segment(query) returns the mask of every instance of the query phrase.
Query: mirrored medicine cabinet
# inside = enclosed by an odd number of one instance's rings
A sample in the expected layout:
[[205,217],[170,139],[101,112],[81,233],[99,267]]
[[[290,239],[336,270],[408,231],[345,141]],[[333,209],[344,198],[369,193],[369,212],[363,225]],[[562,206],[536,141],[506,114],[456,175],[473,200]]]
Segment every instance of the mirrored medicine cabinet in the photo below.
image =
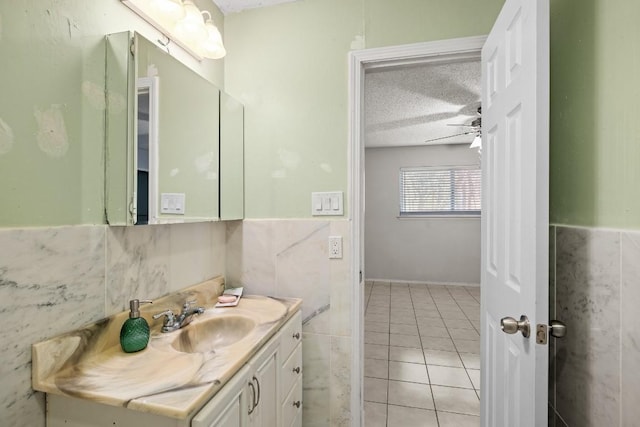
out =
[[124,32],[106,36],[106,85],[107,107],[105,164],[106,168],[105,198],[107,221],[110,225],[134,225],[213,221],[224,219],[242,219],[244,212],[244,172],[243,165],[244,117],[242,105],[150,41],[135,32]]

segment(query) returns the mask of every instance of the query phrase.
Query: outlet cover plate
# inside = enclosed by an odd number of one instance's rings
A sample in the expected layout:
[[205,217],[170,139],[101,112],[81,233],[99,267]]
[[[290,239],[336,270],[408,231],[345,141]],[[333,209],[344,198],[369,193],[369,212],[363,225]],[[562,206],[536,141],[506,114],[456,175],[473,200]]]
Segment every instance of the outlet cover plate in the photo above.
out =
[[329,252],[329,259],[342,259],[343,256],[342,251],[342,236],[328,236]]

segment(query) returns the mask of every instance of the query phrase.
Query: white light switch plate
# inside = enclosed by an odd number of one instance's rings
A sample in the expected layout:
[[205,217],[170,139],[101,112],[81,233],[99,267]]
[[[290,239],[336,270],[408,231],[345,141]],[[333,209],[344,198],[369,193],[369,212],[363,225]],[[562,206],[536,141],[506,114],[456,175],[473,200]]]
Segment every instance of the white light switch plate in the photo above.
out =
[[312,192],[311,211],[313,216],[343,216],[343,192]]
[[175,214],[184,215],[185,207],[185,193],[161,193],[161,208],[159,212],[169,214]]

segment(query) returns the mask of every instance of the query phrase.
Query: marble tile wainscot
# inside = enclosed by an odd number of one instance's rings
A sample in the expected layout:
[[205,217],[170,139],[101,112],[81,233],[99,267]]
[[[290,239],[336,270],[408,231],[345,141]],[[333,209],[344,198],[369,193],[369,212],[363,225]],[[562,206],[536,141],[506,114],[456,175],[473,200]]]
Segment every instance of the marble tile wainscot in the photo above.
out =
[[100,225],[0,229],[0,313],[4,319],[4,327],[0,329],[0,374],[2,381],[0,392],[0,424],[15,427],[45,427],[45,409],[44,394],[31,390],[31,344],[73,329],[126,309],[130,298],[155,298],[210,277],[225,274],[225,243],[226,223],[207,223],[162,225],[134,227],[111,227]]
[[[303,331],[303,364],[305,368],[303,379],[303,425],[308,427],[338,425],[348,425],[350,418],[350,391],[351,335],[350,243],[351,223],[347,220],[285,219],[279,220],[247,220],[230,224],[227,229],[227,269],[226,276],[228,284],[243,283],[246,292],[279,297],[293,297],[302,299]],[[343,259],[328,259],[328,238],[331,234],[343,236]]]
[[640,320],[637,315],[640,304],[640,232],[558,226],[552,226],[550,232],[552,249],[550,290],[551,298],[551,313],[568,325],[568,335],[551,346],[550,401],[550,426],[565,427],[627,426],[636,425],[640,416],[640,408],[637,404],[637,397],[640,393],[640,372],[636,369],[640,362]]

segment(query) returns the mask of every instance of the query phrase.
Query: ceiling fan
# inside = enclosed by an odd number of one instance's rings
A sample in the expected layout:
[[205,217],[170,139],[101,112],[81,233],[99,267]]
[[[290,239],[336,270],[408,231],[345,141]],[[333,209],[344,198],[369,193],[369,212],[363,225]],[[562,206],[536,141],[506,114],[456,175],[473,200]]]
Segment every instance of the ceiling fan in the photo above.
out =
[[478,117],[467,124],[447,124],[447,126],[466,127],[471,128],[464,132],[454,134],[446,136],[429,139],[424,142],[428,143],[440,140],[448,139],[461,136],[472,135],[477,136],[473,143],[476,144],[476,140],[478,140],[481,135],[481,126],[482,122],[481,113],[481,105],[477,110]]

